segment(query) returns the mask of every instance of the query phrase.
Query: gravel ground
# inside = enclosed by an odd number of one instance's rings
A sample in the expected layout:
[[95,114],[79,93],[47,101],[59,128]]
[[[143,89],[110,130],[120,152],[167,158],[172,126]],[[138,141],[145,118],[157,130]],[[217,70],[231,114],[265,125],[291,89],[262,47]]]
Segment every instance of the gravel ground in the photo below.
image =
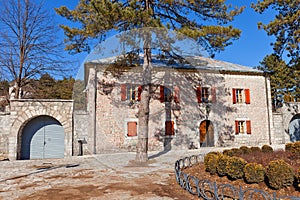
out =
[[63,199],[148,199],[152,200],[157,199],[190,199],[190,196],[185,196],[186,192],[183,190],[172,190],[175,184],[174,177],[174,164],[176,160],[187,156],[200,154],[204,155],[211,150],[216,151],[221,151],[224,149],[216,148],[200,148],[202,149],[161,152],[149,152],[149,162],[145,165],[139,165],[134,162],[135,152],[122,153],[102,154],[89,156],[73,157],[62,159],[29,160],[15,161],[4,161],[0,162],[0,199],[10,200],[13,199],[54,199],[56,200]]

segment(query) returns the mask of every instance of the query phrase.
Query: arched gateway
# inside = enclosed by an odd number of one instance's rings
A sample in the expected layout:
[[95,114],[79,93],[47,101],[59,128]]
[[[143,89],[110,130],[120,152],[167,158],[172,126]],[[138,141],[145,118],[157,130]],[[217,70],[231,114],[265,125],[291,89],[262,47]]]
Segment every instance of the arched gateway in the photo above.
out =
[[61,124],[57,120],[49,116],[43,115],[34,118],[28,121],[24,127],[24,128],[20,130],[18,141],[19,145],[17,146],[21,149],[18,150],[18,159],[33,159],[56,158],[64,158],[64,134],[65,136],[64,130]]

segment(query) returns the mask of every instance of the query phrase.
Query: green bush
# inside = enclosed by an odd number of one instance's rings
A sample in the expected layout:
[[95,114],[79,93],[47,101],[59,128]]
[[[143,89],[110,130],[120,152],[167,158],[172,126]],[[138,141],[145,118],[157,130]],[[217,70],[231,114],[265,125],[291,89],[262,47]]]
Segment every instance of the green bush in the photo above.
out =
[[227,149],[223,151],[223,154],[227,156],[231,156],[229,157],[233,156],[234,152],[233,153],[232,149]]
[[300,157],[300,141],[298,141],[294,143],[293,148],[293,153],[295,154],[297,159],[299,159]]
[[261,149],[262,149],[262,152],[267,153],[269,153],[273,152],[273,148],[271,146],[267,145],[263,145]]
[[204,161],[205,169],[206,171],[213,175],[214,174],[216,174],[217,170],[218,159],[220,154],[220,153],[215,152],[211,152],[209,153],[204,157]]
[[288,151],[293,152],[294,147],[294,143],[286,143],[285,146],[285,151]]
[[253,163],[249,163],[245,165],[244,170],[244,177],[246,182],[249,183],[259,183],[263,181],[264,181],[265,177],[266,170],[265,169],[261,164]]
[[242,154],[243,154],[242,150],[241,150],[237,148],[231,148],[233,149],[225,150],[224,149],[223,154],[231,157],[234,156],[238,156]]
[[266,174],[270,187],[271,187],[275,189],[280,189],[284,187],[292,185],[294,181],[294,177],[295,175],[292,167],[287,163],[283,160],[274,160],[276,161],[272,161],[268,164]]
[[261,148],[257,147],[252,147],[250,148],[253,153],[256,152],[261,152],[262,151]]
[[244,159],[237,157],[230,157],[227,162],[226,169],[226,174],[228,177],[229,178],[234,180],[243,178],[244,174],[244,167],[247,163]]
[[300,168],[298,170],[297,177],[297,181],[298,185],[297,183],[298,188],[300,188]]
[[242,146],[239,148],[243,154],[248,154],[252,152],[250,148],[246,146]]
[[219,176],[225,176],[226,174],[226,168],[228,160],[230,157],[226,155],[222,154],[219,156],[217,168],[217,172]]

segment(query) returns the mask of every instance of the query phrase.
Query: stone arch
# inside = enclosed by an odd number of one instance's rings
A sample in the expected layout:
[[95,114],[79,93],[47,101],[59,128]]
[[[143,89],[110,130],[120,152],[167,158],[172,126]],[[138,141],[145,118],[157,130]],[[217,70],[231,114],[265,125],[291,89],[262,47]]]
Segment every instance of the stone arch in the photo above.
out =
[[12,122],[9,135],[9,159],[13,160],[17,159],[17,154],[18,156],[20,152],[19,139],[23,129],[28,122],[33,119],[40,116],[48,116],[56,120],[60,123],[64,130],[65,135],[64,140],[64,144],[65,148],[64,152],[64,156],[72,156],[72,131],[73,133],[72,123],[73,101],[67,100],[13,100],[11,102]]
[[[18,132],[17,141],[17,160],[21,159],[48,158],[64,158],[64,145],[65,147],[64,141],[65,133],[64,129],[62,125],[59,121],[52,117],[47,115],[38,115],[40,116],[33,117],[25,121],[22,125]],[[36,145],[30,145],[34,143]]]
[[289,133],[291,143],[292,142],[300,141],[300,114],[297,114],[293,116],[289,123],[288,131]]

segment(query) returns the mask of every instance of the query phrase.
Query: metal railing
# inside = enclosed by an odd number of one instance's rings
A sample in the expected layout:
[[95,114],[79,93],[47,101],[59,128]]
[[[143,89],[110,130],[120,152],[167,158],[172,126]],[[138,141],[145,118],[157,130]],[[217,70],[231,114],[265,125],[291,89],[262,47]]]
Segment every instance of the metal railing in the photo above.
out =
[[300,197],[288,196],[277,196],[275,192],[271,194],[263,190],[261,190],[250,188],[243,189],[242,186],[238,188],[230,184],[217,184],[216,182],[212,182],[208,180],[202,180],[194,176],[192,176],[183,172],[182,169],[192,166],[203,160],[203,155],[195,155],[181,159],[177,160],[175,163],[175,170],[176,180],[179,185],[184,189],[191,193],[191,194],[196,195],[201,199],[210,200],[284,200],[300,200]]

